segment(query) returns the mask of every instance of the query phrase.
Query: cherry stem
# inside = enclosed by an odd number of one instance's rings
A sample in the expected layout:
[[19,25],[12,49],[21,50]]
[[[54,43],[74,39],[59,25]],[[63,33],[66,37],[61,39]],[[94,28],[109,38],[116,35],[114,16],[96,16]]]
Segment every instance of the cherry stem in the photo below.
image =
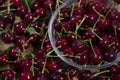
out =
[[22,46],[25,52],[25,47],[27,44],[28,43],[32,40],[33,40],[33,37],[30,37],[25,43],[24,42]]
[[110,6],[110,8],[107,12],[104,18],[104,21],[108,15],[115,6],[115,5],[108,4],[107,8],[108,7],[109,8]]
[[8,15],[10,12],[10,0],[7,0],[7,5],[8,3],[7,7]]
[[69,73],[70,75],[69,71],[68,73],[66,72],[66,74],[68,78],[68,80],[71,80]]
[[34,70],[34,54],[31,53],[32,57],[32,66],[31,66],[33,77],[35,75]]
[[25,0],[25,2],[29,12],[31,12],[29,4],[28,5],[28,0]]
[[61,36],[62,34],[58,32],[56,32],[56,33],[59,39],[60,37],[61,39]]
[[91,31],[98,39],[102,40],[102,39],[99,35],[95,33],[93,29],[90,28]]
[[93,27],[93,32],[97,24],[101,17],[99,16],[97,20],[94,24]]
[[72,8],[70,16],[71,18],[73,15],[73,13],[75,6],[73,3]]
[[38,16],[34,18],[33,22],[34,22],[39,19],[39,16]]
[[43,49],[43,46],[45,41],[47,37],[48,32],[46,32],[43,39],[41,46],[41,49]]
[[6,76],[4,80],[7,80],[8,78]]
[[112,43],[108,45],[108,49],[109,48],[113,45],[115,44],[114,40]]
[[49,55],[53,52],[55,51],[53,50],[50,51],[46,54],[45,61],[43,66],[42,73],[44,73],[46,65],[47,60]]
[[[17,9],[10,9],[10,11],[15,11]],[[3,13],[9,10],[2,10],[4,11],[0,11]]]
[[57,5],[58,9],[59,9],[58,13],[58,17],[57,22],[60,23],[61,22],[61,18],[59,17],[61,17],[60,10],[60,5],[59,7],[60,3],[59,5],[59,0],[56,1]]
[[101,17],[105,17],[103,15],[98,12],[95,8],[95,6],[92,7],[95,12]]
[[102,66],[100,65],[105,61],[102,61],[96,66],[98,67]]
[[79,6],[80,8],[82,0],[80,0],[78,7]]
[[79,25],[77,24],[75,32],[76,36],[77,34],[77,33],[81,25],[82,25],[86,18],[86,16],[85,14],[82,20]]
[[93,75],[93,77],[96,77],[101,74],[105,73],[110,72],[109,70],[105,70],[105,71],[100,72]]
[[49,5],[51,14],[53,14],[53,11],[51,5]]
[[113,29],[114,27],[114,35],[117,36],[117,28],[114,24]]
[[97,57],[97,55],[94,49],[92,44],[92,40],[91,39],[89,40],[90,46],[91,47],[95,57]]
[[78,34],[74,34],[76,33],[70,31],[67,33],[72,33],[73,34],[79,38],[80,38],[82,37]]

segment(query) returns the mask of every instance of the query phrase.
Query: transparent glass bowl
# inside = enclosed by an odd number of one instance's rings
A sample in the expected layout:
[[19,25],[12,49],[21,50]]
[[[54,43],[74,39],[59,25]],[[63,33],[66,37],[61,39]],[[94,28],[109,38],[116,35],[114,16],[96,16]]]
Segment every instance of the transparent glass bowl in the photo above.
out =
[[[55,34],[56,34],[54,29],[53,24],[55,20],[60,9],[64,8],[71,5],[75,0],[67,0],[64,4],[60,5],[60,7],[56,9],[51,18],[49,22],[48,29],[48,35],[52,46],[55,52],[63,61],[72,66],[80,69],[92,70],[96,70],[103,69],[109,67],[114,64],[118,63],[120,60],[120,53],[118,53],[117,58],[112,62],[107,63],[109,62],[107,62],[98,67],[99,66],[93,65],[86,65],[86,68],[85,65],[80,65],[75,62],[71,61],[67,58],[64,56],[60,56],[63,55],[64,55],[64,53],[60,51],[56,48],[56,39]],[[119,7],[116,7],[118,10],[119,12]]]

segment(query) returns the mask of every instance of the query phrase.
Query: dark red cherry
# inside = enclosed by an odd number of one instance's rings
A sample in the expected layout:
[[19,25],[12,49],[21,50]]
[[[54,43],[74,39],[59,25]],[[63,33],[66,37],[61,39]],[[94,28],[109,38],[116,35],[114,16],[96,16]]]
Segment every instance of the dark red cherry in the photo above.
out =
[[15,46],[13,48],[12,46],[11,53],[10,54],[13,59],[17,59],[18,58],[18,54],[20,50],[19,47]]
[[33,45],[37,44],[38,40],[39,42],[40,36],[41,35],[35,34],[30,34],[30,38],[34,38],[30,41],[34,44]]
[[28,48],[30,44],[30,42],[27,42],[28,38],[24,37],[20,37],[22,38],[19,38],[18,42],[18,46],[22,47],[23,48]]
[[63,8],[60,10],[61,18],[66,18],[70,16],[70,9],[68,8]]
[[63,22],[61,25],[61,27],[67,31],[71,31],[71,28],[69,23],[67,22]]
[[80,7],[75,7],[73,13],[73,15],[83,15],[85,12],[84,8]]
[[2,66],[6,65],[9,60],[10,60],[10,56],[7,54],[0,54],[0,66]]
[[51,44],[49,43],[44,46],[46,47],[44,47],[47,52],[54,50],[53,49]]
[[14,29],[15,33],[18,35],[23,35],[24,33],[24,29],[28,26],[23,22],[19,22],[15,24]]
[[77,40],[76,36],[72,33],[68,33],[66,38],[67,40],[68,41],[69,41],[70,45],[73,41]]
[[110,27],[110,23],[109,19],[105,18],[107,19],[100,19],[98,22],[98,26],[101,27],[99,28],[103,30],[109,28]]
[[50,74],[50,79],[53,80],[66,80],[65,76],[62,74],[57,72],[55,73]]
[[38,17],[44,18],[46,15],[46,10],[43,8],[37,8],[34,13],[35,16],[40,16]]
[[80,5],[84,7],[87,1],[85,0],[76,0],[76,2]]
[[46,53],[45,49],[41,49],[35,54],[37,54],[39,58],[41,58],[45,57]]
[[48,10],[56,8],[55,7],[55,1],[51,0],[45,0],[44,5],[43,3],[44,8]]
[[59,68],[60,70],[59,63],[55,60],[57,59],[54,59],[46,62],[48,63],[46,64],[47,68],[50,72],[58,72]]
[[41,27],[40,22],[32,22],[30,25],[30,27],[34,28],[37,32],[40,32],[40,25]]
[[8,32],[4,34],[2,38],[2,41],[9,44],[10,43],[15,43],[16,39],[16,38],[15,34],[11,32]]
[[16,60],[15,62],[14,60],[13,66],[14,70],[19,73],[21,72],[22,67],[21,66],[21,62]]
[[69,75],[71,78],[76,77],[77,77],[79,73],[78,69],[77,69],[73,67],[74,68],[70,68],[69,71]]
[[64,49],[64,51],[63,51],[65,55],[68,55],[68,57],[73,56],[75,55],[71,48],[72,47],[66,47],[68,48]]
[[105,53],[104,57],[105,61],[110,62],[114,61],[116,59],[117,55],[115,52],[116,51],[111,50],[109,50]]
[[83,43],[79,44],[79,41],[74,41],[72,44],[71,49],[72,47],[72,49],[75,53],[84,52],[86,49],[87,51],[87,45]]
[[113,0],[118,4],[120,4],[120,0]]
[[30,12],[25,14],[25,18],[24,18],[26,22],[30,23],[34,20],[34,16],[33,13]]
[[54,24],[53,24],[55,31],[60,32],[62,28],[62,27],[60,23],[56,23]]
[[15,20],[15,15],[11,13],[7,14],[6,13],[3,17],[3,21],[6,23],[13,23]]
[[20,17],[24,17],[28,10],[27,9],[25,6],[19,6],[17,9],[17,13]]
[[41,73],[41,71],[37,71],[35,77],[36,75],[36,80],[48,80],[48,76],[47,73],[43,72],[45,73]]
[[21,64],[22,70],[23,71],[29,71],[31,69],[32,63],[30,60],[26,59],[27,60],[22,60]]
[[96,14],[91,13],[87,13],[86,23],[90,26],[93,26],[97,20],[97,18]]
[[0,21],[0,31],[4,31],[2,30],[6,29],[6,24],[2,21]]
[[61,38],[59,39],[58,39],[56,43],[56,47],[60,47],[59,50],[63,50],[67,47],[67,43],[66,39],[62,38]]
[[39,58],[37,61],[37,67],[40,69],[42,69],[44,65],[45,61],[43,58]]
[[93,51],[92,51],[89,57],[89,59],[92,63],[96,65],[100,64],[103,60],[103,55],[101,51],[99,51],[101,50],[96,47],[94,47],[95,54]]
[[21,6],[22,0],[12,0],[13,5],[14,7],[18,7]]
[[112,78],[112,80],[120,80],[120,74],[118,73],[116,73]]
[[114,50],[116,51],[114,52],[119,52],[120,48],[120,44],[119,39],[118,37],[112,37],[111,40],[111,44],[114,44],[109,47]]
[[81,73],[81,77],[82,79],[86,79],[91,77],[92,73],[90,70],[86,70]]
[[106,35],[103,34],[102,39],[102,41],[101,39],[99,46],[100,44],[101,48],[106,49],[110,43],[110,39],[108,35],[104,34]]
[[87,3],[87,10],[90,12],[94,12],[95,13],[94,9],[92,8],[94,7],[96,11],[99,11],[100,2],[98,1],[91,1]]
[[40,7],[40,3],[38,1],[34,1],[32,5],[31,4],[31,9],[34,10],[35,10]]
[[31,71],[25,71],[21,73],[20,76],[20,80],[33,80],[33,76]]
[[93,34],[93,33],[91,30],[87,30],[85,33],[85,38],[87,39],[91,39],[94,43],[97,39],[97,38],[95,34]]
[[82,20],[82,16],[78,15],[80,16],[76,15],[78,16],[73,16],[70,21],[70,25],[72,29],[77,29],[75,27],[80,24],[80,23]]
[[14,72],[12,71],[14,70],[9,69],[5,69],[4,71],[3,69],[1,76],[2,78],[0,79],[4,80],[6,79],[9,80],[14,80],[15,76]]
[[119,70],[118,71],[119,67],[117,65],[113,65],[108,68],[110,76],[111,75],[112,75],[116,74]]
[[87,54],[83,52],[79,52],[79,53],[75,55],[75,57],[74,61],[79,64],[82,65],[82,64],[86,64],[88,61],[88,55]]

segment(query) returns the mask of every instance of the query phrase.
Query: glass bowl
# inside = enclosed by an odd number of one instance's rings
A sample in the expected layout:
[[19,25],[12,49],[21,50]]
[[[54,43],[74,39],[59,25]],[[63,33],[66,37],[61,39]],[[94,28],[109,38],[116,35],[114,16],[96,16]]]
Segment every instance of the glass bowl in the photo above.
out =
[[[80,65],[77,63],[70,60],[66,57],[64,56],[60,56],[65,54],[63,52],[58,50],[56,47],[56,36],[55,35],[56,33],[54,28],[53,25],[54,22],[57,17],[57,15],[60,9],[70,6],[71,4],[75,2],[75,0],[68,0],[63,3],[65,4],[61,4],[60,7],[55,10],[49,22],[48,29],[48,34],[50,41],[51,44],[55,52],[63,61],[72,66],[80,69],[93,70],[97,70],[107,68],[114,64],[118,63],[120,60],[120,53],[117,54],[117,58],[112,62],[107,62],[98,67],[99,66],[93,65],[91,65],[87,64],[85,68],[85,65]],[[119,5],[118,7],[116,5],[116,7],[119,12],[119,7],[118,9]]]

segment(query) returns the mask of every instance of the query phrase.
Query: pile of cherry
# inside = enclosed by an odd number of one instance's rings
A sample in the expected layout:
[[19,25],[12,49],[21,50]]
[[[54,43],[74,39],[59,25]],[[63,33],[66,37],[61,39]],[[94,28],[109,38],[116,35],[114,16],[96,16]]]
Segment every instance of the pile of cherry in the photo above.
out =
[[[80,70],[68,65],[62,61],[55,53],[50,43],[48,36],[47,29],[49,20],[51,16],[55,9],[59,7],[65,0],[2,0],[0,3],[0,80],[120,80],[120,72],[119,63],[112,66],[106,69],[95,71],[91,71],[84,69],[85,70]],[[59,50],[63,51],[66,55],[63,55],[76,62],[79,64],[87,65],[88,64],[94,64],[97,66],[106,62],[111,62],[116,59],[117,54],[120,49],[119,43],[120,31],[119,26],[120,28],[120,13],[113,7],[115,6],[110,3],[106,5],[106,3],[95,0],[79,0],[69,7],[61,9],[59,13],[58,17],[54,25],[58,39],[56,44]]]

